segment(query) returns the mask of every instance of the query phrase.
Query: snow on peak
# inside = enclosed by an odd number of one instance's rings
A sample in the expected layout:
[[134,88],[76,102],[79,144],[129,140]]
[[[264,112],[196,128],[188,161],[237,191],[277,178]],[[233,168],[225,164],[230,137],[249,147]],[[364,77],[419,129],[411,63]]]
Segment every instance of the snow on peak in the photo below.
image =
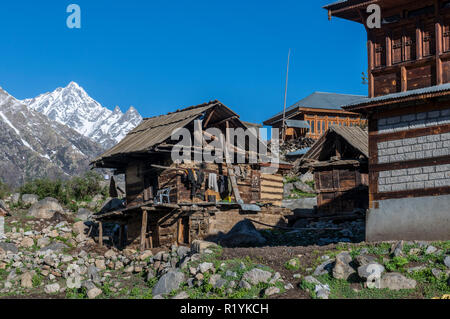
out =
[[136,109],[132,107],[124,114],[117,105],[113,111],[112,111],[91,98],[83,88],[75,82],[71,81],[65,88],[57,88],[55,91],[42,94],[35,98],[22,101],[31,108],[47,116],[51,119],[68,126],[74,129],[79,133],[92,139],[102,144],[106,147],[111,147],[120,141],[127,133],[141,122],[142,118]]

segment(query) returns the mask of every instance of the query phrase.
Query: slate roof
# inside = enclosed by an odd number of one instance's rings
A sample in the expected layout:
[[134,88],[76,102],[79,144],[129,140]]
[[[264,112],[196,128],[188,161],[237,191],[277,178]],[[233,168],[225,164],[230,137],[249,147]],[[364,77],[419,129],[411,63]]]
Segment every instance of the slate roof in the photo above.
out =
[[[286,109],[286,113],[287,113],[297,108],[308,108],[319,109],[342,110],[340,106],[350,104],[358,101],[367,97],[359,95],[342,94],[321,92],[315,92],[310,95],[294,104]],[[283,110],[266,121],[267,122],[283,114]]]
[[345,126],[331,126],[303,157],[305,159],[310,159],[319,160],[322,151],[326,144],[327,139],[333,134],[339,135],[362,154],[367,158],[369,157],[368,140],[368,132],[364,130],[359,127]]

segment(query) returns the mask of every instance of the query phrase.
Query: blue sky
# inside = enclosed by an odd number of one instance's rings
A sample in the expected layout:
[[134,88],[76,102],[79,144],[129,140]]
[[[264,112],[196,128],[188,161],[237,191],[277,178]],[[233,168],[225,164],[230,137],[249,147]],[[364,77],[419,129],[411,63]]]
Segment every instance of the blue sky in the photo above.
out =
[[[360,94],[367,94],[367,86],[361,84],[361,73],[367,69],[366,38],[364,28],[359,24],[334,18],[330,23],[327,18],[327,12],[320,7],[331,1],[278,0],[178,1],[129,0],[125,1],[85,0],[47,0],[31,1],[3,1],[0,13],[0,86],[19,99],[29,98],[75,81],[104,106],[111,108],[118,104],[124,111],[132,104],[146,117],[168,112],[184,106],[195,105],[211,100],[218,99],[241,115],[242,120],[260,122],[281,111],[283,102],[287,52],[292,49],[288,99],[288,106],[315,91]],[[68,29],[66,8],[71,2],[81,6],[82,29]]]

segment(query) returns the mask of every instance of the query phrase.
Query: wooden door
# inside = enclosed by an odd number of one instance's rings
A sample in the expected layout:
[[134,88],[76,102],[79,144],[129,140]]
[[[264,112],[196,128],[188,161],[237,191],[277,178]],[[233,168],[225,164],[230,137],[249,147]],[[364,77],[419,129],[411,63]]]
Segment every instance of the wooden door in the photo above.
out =
[[189,217],[187,216],[183,216],[185,217],[180,217],[178,220],[178,244],[188,244],[190,243],[189,228]]

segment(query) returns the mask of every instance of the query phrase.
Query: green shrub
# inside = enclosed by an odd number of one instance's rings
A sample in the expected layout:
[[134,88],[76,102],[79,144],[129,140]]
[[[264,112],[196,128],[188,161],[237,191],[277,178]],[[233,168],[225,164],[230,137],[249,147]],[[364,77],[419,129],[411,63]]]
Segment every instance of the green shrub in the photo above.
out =
[[75,177],[69,180],[64,180],[58,179],[52,180],[48,178],[36,179],[28,182],[19,188],[19,192],[22,194],[36,194],[41,199],[48,197],[53,197],[66,206],[73,206],[74,202],[85,201],[89,201],[97,194],[107,195],[107,187],[102,188],[100,183],[102,179],[101,175],[95,172],[90,171],[79,177]]
[[1,179],[0,181],[0,199],[4,199],[5,198],[10,194],[10,190],[8,186],[9,185],[6,185]]

